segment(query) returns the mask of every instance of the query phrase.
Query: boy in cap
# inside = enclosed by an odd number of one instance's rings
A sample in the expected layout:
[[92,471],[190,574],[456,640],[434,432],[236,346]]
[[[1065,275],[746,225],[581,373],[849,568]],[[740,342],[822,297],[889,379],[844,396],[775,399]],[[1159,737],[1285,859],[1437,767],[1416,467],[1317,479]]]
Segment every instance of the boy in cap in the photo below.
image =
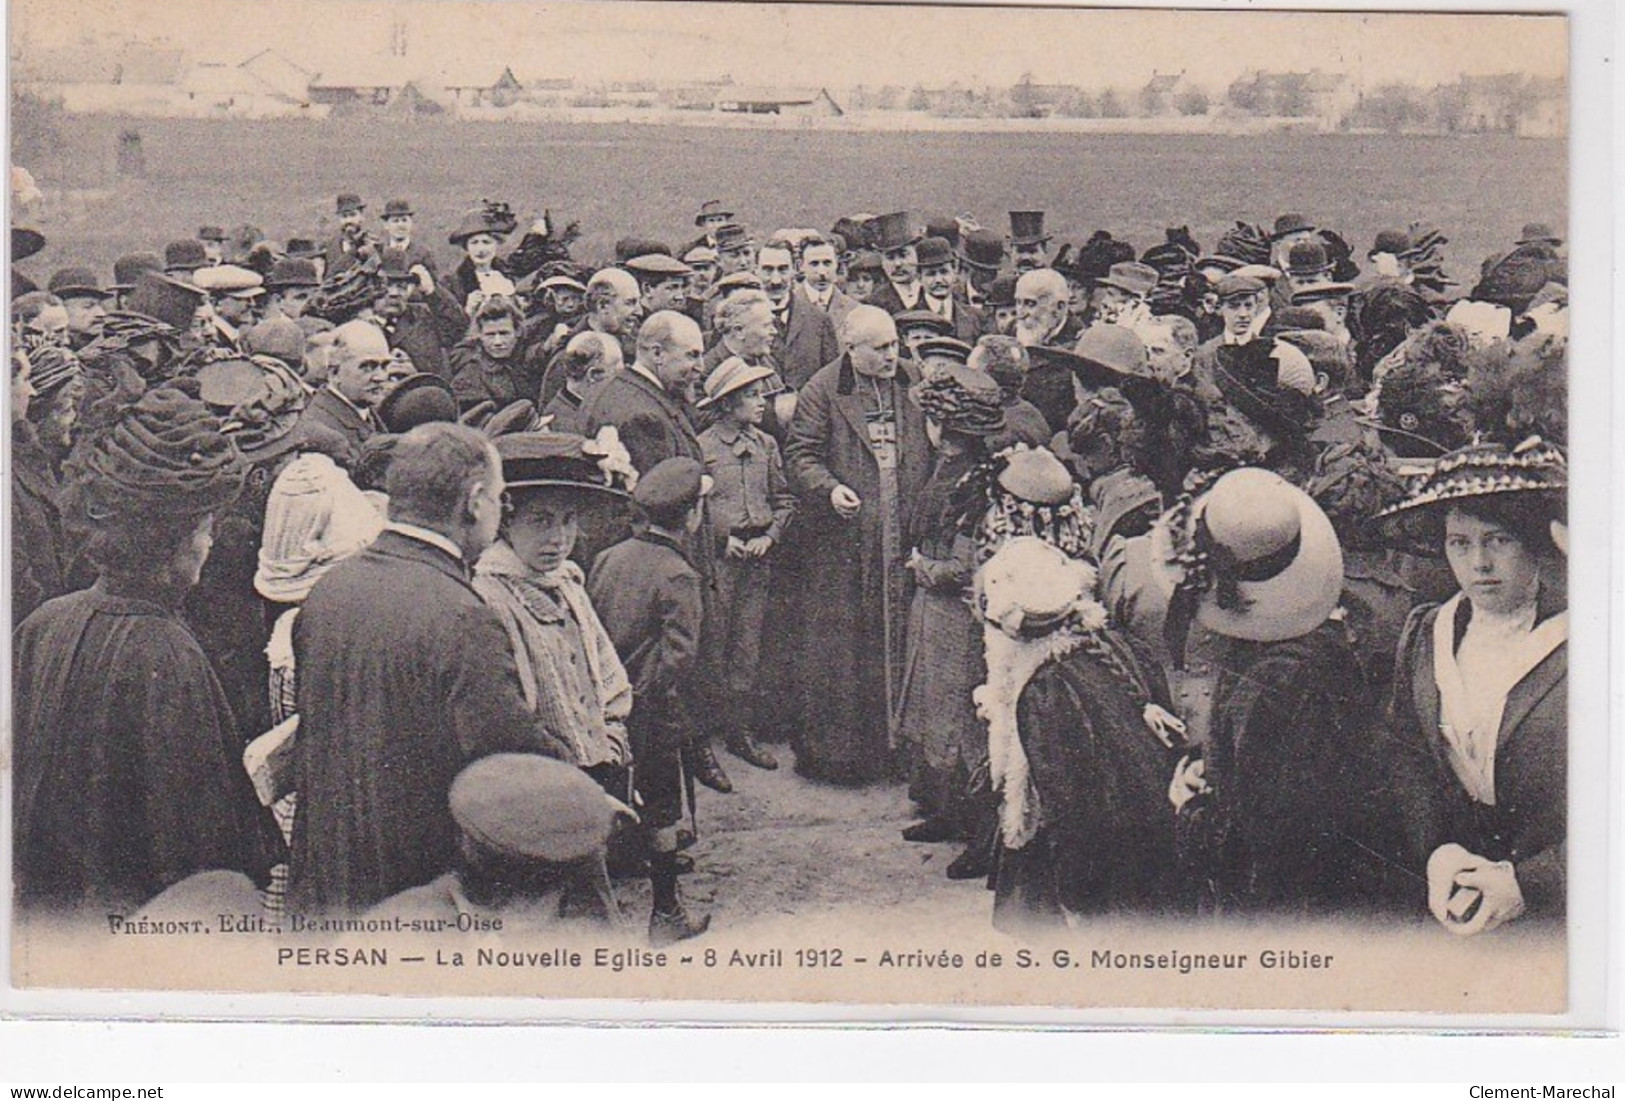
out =
[[769,557],[780,541],[795,509],[795,497],[789,488],[777,441],[761,428],[768,402],[762,383],[775,375],[770,366],[753,366],[737,356],[729,356],[708,375],[699,408],[718,411],[718,420],[698,436],[706,471],[714,484],[707,511],[707,532],[715,551],[715,590],[704,658],[725,721],[726,745],[735,756],[761,769],[777,769],[776,757],[754,740],[762,633],[771,581]]
[[443,919],[456,924],[474,916],[474,928],[519,932],[553,931],[574,926],[588,933],[619,925],[619,916],[603,861],[616,809],[627,809],[605,796],[581,771],[561,762],[535,754],[501,753],[478,759],[459,772],[449,791],[450,810],[458,831],[453,870],[426,884],[394,894],[367,913],[370,918]]
[[693,919],[685,910],[678,891],[678,825],[683,816],[685,789],[683,747],[689,735],[693,679],[698,663],[703,613],[701,577],[682,549],[700,529],[706,478],[700,461],[678,455],[655,464],[639,478],[632,497],[647,521],[639,532],[604,551],[595,561],[588,583],[589,596],[633,683],[633,707],[626,724],[636,763],[635,786],[643,801],[642,817],[648,841],[652,907],[649,937],[658,946],[701,935],[710,925],[709,915]]

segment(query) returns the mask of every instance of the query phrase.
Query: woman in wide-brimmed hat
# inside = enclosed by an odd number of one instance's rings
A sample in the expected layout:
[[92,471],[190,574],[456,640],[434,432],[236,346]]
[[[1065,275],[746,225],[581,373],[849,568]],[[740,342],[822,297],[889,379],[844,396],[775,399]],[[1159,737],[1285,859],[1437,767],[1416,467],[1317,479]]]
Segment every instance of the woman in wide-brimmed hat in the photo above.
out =
[[[1351,831],[1369,727],[1360,674],[1340,624],[1332,620],[1343,585],[1343,555],[1331,522],[1307,494],[1271,472],[1247,467],[1221,476],[1202,492],[1187,493],[1153,528],[1149,540],[1150,589],[1166,612],[1161,631],[1187,720],[1207,727],[1202,757],[1181,763],[1169,792],[1181,816],[1181,862],[1197,909],[1221,915],[1331,912],[1359,899],[1363,882]],[[1195,700],[1212,702],[1206,716],[1191,710]]]
[[1560,450],[1535,438],[1511,450],[1496,444],[1470,445],[1443,458],[1407,499],[1384,515],[1424,526],[1442,549],[1461,591],[1443,603],[1416,609],[1400,641],[1388,730],[1393,783],[1420,905],[1424,879],[1427,908],[1446,929],[1461,935],[1490,930],[1525,913],[1560,917],[1565,903],[1567,697],[1567,611],[1563,570],[1566,463]]
[[257,801],[241,762],[243,739],[211,663],[180,614],[182,599],[197,581],[210,550],[214,517],[238,495],[244,480],[244,461],[205,405],[178,389],[160,386],[107,416],[107,427],[81,441],[67,463],[63,513],[69,527],[82,534],[99,575],[93,587],[48,601],[23,622],[15,637],[14,703],[16,780],[15,831],[17,898],[26,911],[79,911],[98,920],[107,912],[127,913],[194,872],[216,869],[238,871],[264,883],[281,847],[274,823]]
[[926,415],[927,433],[938,445],[934,469],[915,508],[909,534],[912,551],[907,562],[916,586],[910,610],[907,653],[898,722],[899,738],[909,754],[912,795],[925,820],[903,832],[912,841],[964,840],[970,821],[964,798],[971,770],[982,756],[985,739],[969,695],[983,677],[979,632],[965,599],[975,562],[974,539],[961,531],[954,489],[984,459],[986,441],[1005,427],[1001,390],[991,377],[960,364],[944,366],[934,378],[916,385],[914,396]]

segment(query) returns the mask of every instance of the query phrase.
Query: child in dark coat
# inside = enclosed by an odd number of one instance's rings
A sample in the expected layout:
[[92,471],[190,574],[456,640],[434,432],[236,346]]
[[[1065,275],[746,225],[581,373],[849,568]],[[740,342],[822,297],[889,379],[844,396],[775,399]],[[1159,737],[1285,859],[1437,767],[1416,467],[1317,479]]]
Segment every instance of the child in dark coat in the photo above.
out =
[[681,548],[701,524],[705,477],[699,461],[677,456],[656,464],[639,480],[632,497],[648,521],[642,531],[599,554],[588,581],[589,595],[633,684],[633,703],[627,726],[633,752],[635,787],[643,802],[641,813],[648,841],[653,903],[649,931],[653,944],[664,945],[704,933],[710,917],[690,918],[678,894],[677,826],[682,819],[685,789],[681,751],[689,725],[689,703],[698,662],[703,613],[701,577]]

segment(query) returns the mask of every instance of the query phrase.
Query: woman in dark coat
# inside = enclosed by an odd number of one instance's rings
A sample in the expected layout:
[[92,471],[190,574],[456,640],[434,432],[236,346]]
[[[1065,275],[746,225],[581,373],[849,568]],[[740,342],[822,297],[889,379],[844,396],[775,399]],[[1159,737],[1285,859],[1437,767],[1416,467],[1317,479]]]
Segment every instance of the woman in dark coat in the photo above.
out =
[[985,456],[985,441],[1004,429],[1005,417],[999,386],[991,377],[960,364],[919,385],[914,393],[927,418],[927,433],[937,445],[937,463],[916,507],[910,530],[910,565],[916,585],[910,613],[898,736],[910,754],[911,794],[926,820],[904,831],[907,840],[934,841],[966,838],[970,818],[965,799],[971,772],[984,755],[985,736],[970,694],[985,677],[980,631],[967,599],[975,559],[973,536],[961,530],[954,490]]
[[68,591],[68,568],[59,507],[60,485],[56,467],[28,418],[29,406],[38,393],[32,379],[33,366],[29,355],[18,349],[12,355],[12,558],[12,623],[13,629],[43,602]]
[[85,441],[69,460],[64,512],[90,532],[88,554],[100,570],[94,587],[47,602],[19,627],[14,654],[17,790],[15,825],[17,881],[21,906],[41,910],[134,908],[186,877],[205,870],[239,871],[264,884],[281,848],[276,826],[257,800],[241,761],[242,743],[218,679],[178,613],[183,597],[196,582],[211,545],[213,519],[242,489],[243,462],[205,406],[174,388],[147,392],[105,431]]
[[1438,536],[1461,591],[1447,601],[1415,610],[1400,641],[1389,721],[1391,774],[1408,845],[1407,864],[1417,880],[1425,879],[1428,910],[1446,929],[1463,936],[1486,931],[1524,914],[1560,918],[1565,906],[1568,620],[1559,549],[1566,464],[1558,449],[1534,440],[1512,451],[1493,444],[1474,445],[1447,456],[1408,501],[1391,512],[1424,518]]

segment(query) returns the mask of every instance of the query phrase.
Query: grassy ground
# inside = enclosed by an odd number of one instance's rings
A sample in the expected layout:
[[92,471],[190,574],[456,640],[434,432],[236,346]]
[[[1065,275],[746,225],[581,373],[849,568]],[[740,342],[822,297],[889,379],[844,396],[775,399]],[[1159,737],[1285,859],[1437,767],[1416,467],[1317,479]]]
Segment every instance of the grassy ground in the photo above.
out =
[[[1446,230],[1451,273],[1468,283],[1486,253],[1507,246],[1527,220],[1565,221],[1568,187],[1563,143],[1509,138],[1273,135],[1255,137],[807,132],[593,125],[365,121],[291,122],[65,119],[55,155],[32,165],[51,198],[37,220],[52,241],[30,271],[81,259],[108,268],[114,255],[193,233],[200,222],[255,223],[278,239],[325,229],[337,191],[359,189],[377,212],[391,195],[409,196],[419,209],[420,233],[450,255],[443,236],[475,198],[506,198],[523,216],[550,207],[560,222],[579,218],[586,234],[578,253],[588,259],[607,254],[618,236],[639,233],[676,243],[692,234],[691,214],[701,199],[722,197],[758,231],[789,224],[828,227],[838,215],[862,210],[967,211],[1002,229],[1008,208],[1045,208],[1054,231],[1079,237],[1105,227],[1143,249],[1161,238],[1164,226],[1187,224],[1206,246],[1237,217],[1264,223],[1291,209],[1342,232],[1362,254],[1378,229],[1424,218]],[[145,179],[117,180],[113,168],[117,133],[126,126],[140,130],[148,169]]]

